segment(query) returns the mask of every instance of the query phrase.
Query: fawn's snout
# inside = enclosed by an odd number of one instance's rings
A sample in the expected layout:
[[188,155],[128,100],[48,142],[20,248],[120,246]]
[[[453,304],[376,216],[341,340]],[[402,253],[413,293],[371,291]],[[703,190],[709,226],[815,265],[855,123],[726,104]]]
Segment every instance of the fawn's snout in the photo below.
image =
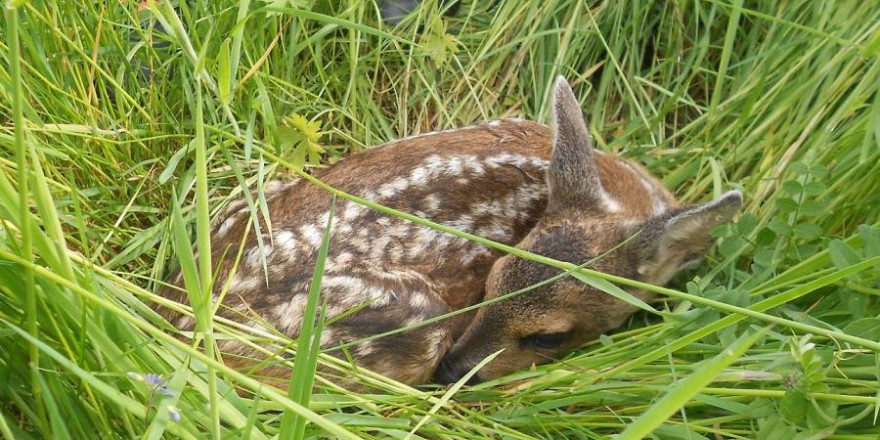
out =
[[[457,382],[471,370],[465,368],[462,364],[447,356],[442,359],[435,374],[434,373],[433,381],[441,384],[451,384]],[[478,372],[469,378],[466,384],[469,385],[473,385],[482,381]]]

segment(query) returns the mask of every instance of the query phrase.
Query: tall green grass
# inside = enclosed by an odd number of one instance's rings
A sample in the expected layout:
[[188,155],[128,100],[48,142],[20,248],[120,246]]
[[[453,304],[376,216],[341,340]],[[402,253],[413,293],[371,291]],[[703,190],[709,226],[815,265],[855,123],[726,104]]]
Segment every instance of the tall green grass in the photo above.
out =
[[[880,172],[880,3],[852,1],[636,0],[621,2],[540,1],[464,2],[456,17],[441,16],[431,1],[394,29],[381,24],[372,1],[193,1],[138,7],[136,2],[5,2],[0,38],[0,384],[0,435],[6,438],[270,438],[276,435],[328,438],[638,438],[645,434],[664,439],[810,438],[875,439],[880,399]],[[332,163],[351,152],[407,135],[514,115],[546,122],[553,77],[566,75],[581,99],[597,148],[642,161],[685,201],[697,201],[736,186],[746,193],[747,205],[737,224],[718,230],[720,244],[698,271],[682,275],[667,289],[651,288],[672,301],[652,304],[659,313],[636,315],[626,327],[557,362],[471,387],[407,387],[314,351],[314,333],[300,338],[312,350],[294,350],[298,342],[213,317],[211,266],[206,257],[208,222],[230,201],[245,197],[255,216],[266,209],[264,197],[246,191],[269,179]],[[184,269],[187,289],[200,332],[185,343],[148,306],[156,288],[175,265]],[[277,356],[270,362],[294,372],[290,392],[278,391],[251,375],[224,367],[214,345],[233,337]],[[532,255],[522,255],[563,269],[615,295],[615,285],[647,287]],[[338,387],[344,377],[370,385],[370,393],[354,393]]]

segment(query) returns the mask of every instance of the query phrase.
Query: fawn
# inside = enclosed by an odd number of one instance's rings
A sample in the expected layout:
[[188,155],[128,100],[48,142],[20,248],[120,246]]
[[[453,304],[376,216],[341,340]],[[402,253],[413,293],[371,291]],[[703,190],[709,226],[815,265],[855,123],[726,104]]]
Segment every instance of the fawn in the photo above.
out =
[[[709,203],[681,207],[669,191],[635,163],[594,150],[578,103],[568,83],[561,76],[554,85],[554,129],[528,121],[513,119],[406,138],[360,152],[315,173],[319,179],[346,192],[466,232],[577,265],[607,252],[590,266],[594,269],[658,285],[666,284],[677,271],[697,264],[713,242],[711,232],[716,225],[730,220],[743,202],[740,192],[732,191]],[[323,329],[322,348],[401,328],[541,282],[561,273],[558,269],[504,254],[491,248],[343,200],[337,203],[321,292],[328,319],[343,316]],[[407,384],[457,380],[489,354],[504,350],[473,377],[486,380],[555,358],[622,324],[635,308],[568,276],[510,299],[428,325],[352,346],[349,352],[356,364]],[[255,234],[245,234],[251,212],[241,203],[229,208],[212,233],[212,259],[216,268],[215,299],[223,284],[229,287],[219,314],[257,329],[269,325],[291,337],[298,335],[317,253],[328,218],[332,196],[308,182],[302,180],[268,185],[265,192],[273,231],[262,228],[267,274],[264,270]],[[219,346],[228,355],[249,358],[256,351],[227,340]],[[192,329],[193,319],[164,309],[162,314],[180,329]],[[161,294],[179,302],[186,299],[179,289],[163,288]],[[235,273],[230,273],[240,245],[244,251]],[[635,297],[650,299],[648,292],[630,291]],[[180,273],[172,276],[171,284],[183,285]]]

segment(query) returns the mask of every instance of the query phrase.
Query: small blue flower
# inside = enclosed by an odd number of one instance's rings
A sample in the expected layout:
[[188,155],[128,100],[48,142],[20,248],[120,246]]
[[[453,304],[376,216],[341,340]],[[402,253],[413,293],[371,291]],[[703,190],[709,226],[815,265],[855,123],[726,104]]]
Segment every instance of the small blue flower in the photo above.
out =
[[167,388],[169,382],[161,375],[153,373],[149,373],[144,376],[143,380],[147,385],[151,387],[156,391],[160,393],[165,396],[170,397],[174,395],[173,391],[172,391]]
[[164,379],[162,375],[160,375],[153,373],[149,373],[144,376],[144,382],[148,385],[152,387],[158,387],[168,383]]
[[181,416],[179,411],[176,407],[168,405],[166,408],[169,414],[170,419],[174,421],[175,423],[179,423],[181,419]]

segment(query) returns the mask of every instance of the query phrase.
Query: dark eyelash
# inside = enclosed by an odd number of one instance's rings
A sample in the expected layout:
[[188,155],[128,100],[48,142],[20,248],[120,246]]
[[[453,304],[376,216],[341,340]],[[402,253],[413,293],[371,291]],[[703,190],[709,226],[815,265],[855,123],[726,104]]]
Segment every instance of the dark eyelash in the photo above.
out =
[[538,333],[527,336],[520,339],[521,345],[529,347],[545,349],[553,349],[561,347],[566,343],[572,332],[561,332],[559,333]]

